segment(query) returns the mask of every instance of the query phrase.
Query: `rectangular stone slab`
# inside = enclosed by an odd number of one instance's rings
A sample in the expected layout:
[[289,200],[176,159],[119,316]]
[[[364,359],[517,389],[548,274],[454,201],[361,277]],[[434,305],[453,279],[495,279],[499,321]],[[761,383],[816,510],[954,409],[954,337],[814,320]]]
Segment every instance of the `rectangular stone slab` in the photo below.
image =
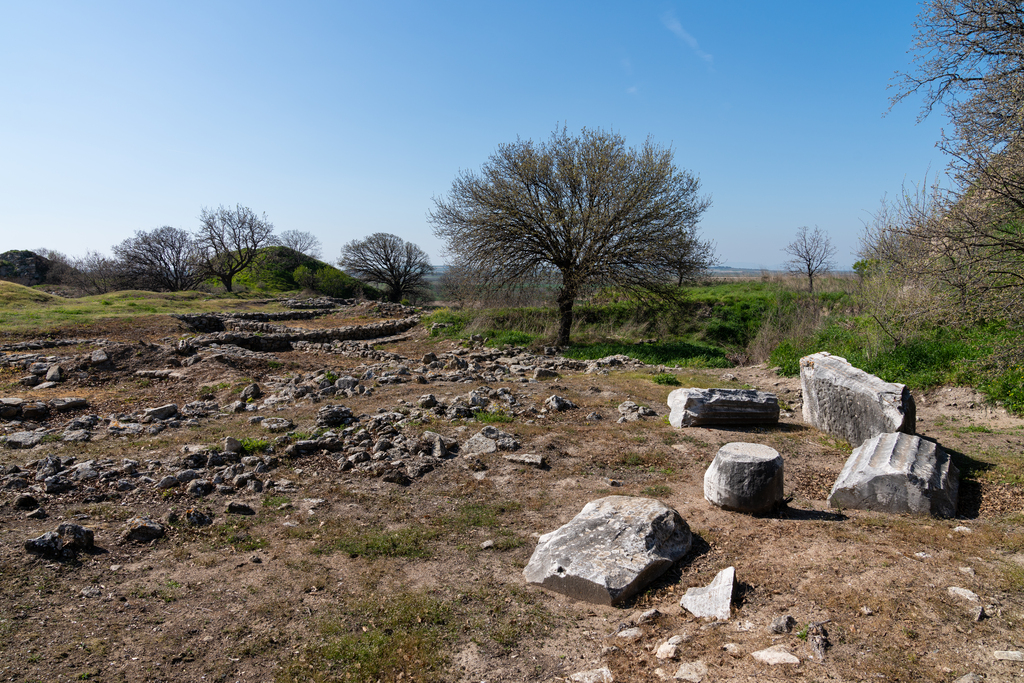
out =
[[713,389],[685,388],[675,390],[668,395],[668,405],[671,411],[669,418],[670,424],[677,428],[694,426],[774,424],[778,422],[780,412],[777,395],[754,390],[711,388]]
[[886,382],[877,377],[853,366],[843,358],[822,351],[800,359],[801,386],[803,395],[803,420],[821,431],[846,439],[854,447],[879,434],[895,432],[914,434],[916,430],[916,406],[909,391],[904,384]]

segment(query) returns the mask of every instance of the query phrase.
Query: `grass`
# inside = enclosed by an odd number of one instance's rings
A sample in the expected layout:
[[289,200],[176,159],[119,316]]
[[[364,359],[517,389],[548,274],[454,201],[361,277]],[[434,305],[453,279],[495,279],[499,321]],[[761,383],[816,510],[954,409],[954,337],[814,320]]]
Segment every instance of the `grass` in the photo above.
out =
[[443,670],[448,660],[446,642],[451,642],[457,632],[451,601],[425,592],[404,592],[372,594],[351,603],[336,614],[322,620],[319,625],[319,641],[306,647],[302,656],[285,665],[275,680],[281,683],[314,680],[341,680],[359,682],[399,679],[414,676],[417,681],[432,681],[445,680]]
[[270,447],[270,442],[265,439],[247,437],[240,440],[243,454],[250,455],[266,452]]
[[680,386],[681,384],[680,380],[674,374],[668,373],[660,373],[655,375],[651,378],[654,383],[663,386]]
[[734,365],[726,356],[725,349],[701,342],[678,341],[652,344],[635,344],[612,342],[604,342],[589,344],[579,344],[571,346],[563,352],[566,357],[581,360],[592,360],[620,354],[639,360],[647,364],[686,368],[726,368]]
[[338,522],[330,522],[318,531],[322,538],[313,546],[313,552],[318,555],[340,552],[346,553],[351,557],[363,557],[372,559],[387,557],[429,558],[434,554],[430,542],[439,534],[436,530],[419,525],[392,530],[379,528],[353,529],[349,525]]
[[474,411],[474,418],[481,423],[509,423],[514,421],[514,417],[502,410],[492,411],[482,409]]

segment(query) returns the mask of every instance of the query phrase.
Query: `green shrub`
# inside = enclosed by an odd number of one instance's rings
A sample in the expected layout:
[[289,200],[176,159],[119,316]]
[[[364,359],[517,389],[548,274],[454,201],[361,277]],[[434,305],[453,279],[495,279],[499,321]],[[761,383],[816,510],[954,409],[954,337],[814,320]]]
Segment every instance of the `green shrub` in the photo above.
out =
[[660,373],[652,377],[652,381],[658,385],[669,386],[680,386],[680,381],[674,374],[668,373]]

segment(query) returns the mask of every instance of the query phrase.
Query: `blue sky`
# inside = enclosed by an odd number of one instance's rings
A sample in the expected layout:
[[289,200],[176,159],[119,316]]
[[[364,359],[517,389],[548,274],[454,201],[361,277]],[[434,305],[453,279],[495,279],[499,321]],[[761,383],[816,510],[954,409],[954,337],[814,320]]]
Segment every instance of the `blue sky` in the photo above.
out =
[[104,251],[135,232],[167,225],[193,230],[202,207],[241,204],[266,213],[278,230],[309,230],[323,242],[325,259],[336,260],[344,243],[383,230],[418,243],[440,264],[442,248],[425,220],[434,196],[446,194],[459,169],[478,169],[502,142],[547,138],[557,126],[613,129],[637,147],[647,138],[674,149],[676,165],[699,175],[714,204],[701,221],[701,234],[715,241],[724,264],[775,268],[799,225],[819,226],[831,235],[840,267],[852,264],[862,224],[884,196],[945,167],[934,145],[943,122],[937,116],[917,125],[917,103],[903,103],[887,116],[888,84],[895,71],[907,68],[917,3],[907,1],[809,2],[413,2],[0,2],[0,251],[44,247],[75,255]]

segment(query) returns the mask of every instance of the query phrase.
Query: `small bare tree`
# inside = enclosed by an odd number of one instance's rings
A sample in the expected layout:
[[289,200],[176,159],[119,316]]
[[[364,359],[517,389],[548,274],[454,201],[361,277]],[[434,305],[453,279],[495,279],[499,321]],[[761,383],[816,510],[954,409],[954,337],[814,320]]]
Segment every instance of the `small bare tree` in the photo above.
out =
[[227,291],[232,292],[232,278],[252,263],[261,248],[271,245],[274,241],[273,224],[269,222],[265,213],[261,217],[248,208],[237,205],[233,211],[221,205],[217,210],[203,208],[199,217],[201,224],[195,238],[201,250],[201,260],[206,277],[216,277],[223,283]]
[[809,281],[809,291],[813,294],[814,280],[815,276],[825,273],[835,267],[832,258],[836,252],[827,233],[823,232],[816,226],[812,232],[808,232],[807,226],[802,226],[798,230],[796,239],[782,250],[792,257],[786,264],[790,272],[795,274],[806,275]]
[[286,230],[278,236],[277,241],[280,246],[286,247],[315,259],[320,259],[322,255],[321,242],[316,236],[309,232],[297,230]]
[[125,275],[134,287],[174,292],[192,289],[202,280],[199,258],[200,250],[191,234],[184,230],[167,226],[148,231],[136,231],[134,236],[113,247],[114,254],[119,260]]
[[353,240],[345,245],[338,263],[347,272],[354,277],[384,286],[388,300],[395,302],[430,289],[426,277],[434,270],[427,254],[415,244],[403,240],[394,234],[376,233],[362,240]]

